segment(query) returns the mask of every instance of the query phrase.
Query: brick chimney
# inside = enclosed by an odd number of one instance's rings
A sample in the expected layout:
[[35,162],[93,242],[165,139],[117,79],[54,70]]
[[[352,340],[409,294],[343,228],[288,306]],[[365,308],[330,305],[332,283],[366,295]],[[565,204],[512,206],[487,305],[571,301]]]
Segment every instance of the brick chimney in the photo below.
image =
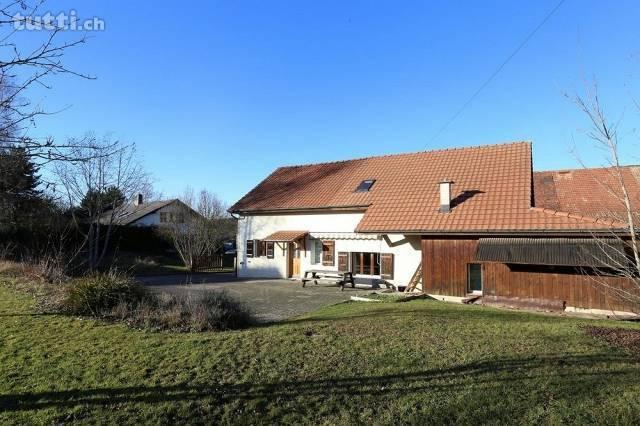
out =
[[439,183],[440,193],[440,207],[439,211],[442,213],[449,213],[451,208],[451,185],[454,183],[448,179],[444,179]]

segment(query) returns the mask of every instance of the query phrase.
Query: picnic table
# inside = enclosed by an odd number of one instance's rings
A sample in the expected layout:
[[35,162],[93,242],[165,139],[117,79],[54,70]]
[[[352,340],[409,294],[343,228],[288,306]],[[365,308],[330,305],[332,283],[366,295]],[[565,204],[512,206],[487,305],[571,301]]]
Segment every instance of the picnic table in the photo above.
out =
[[334,284],[341,287],[341,291],[344,291],[345,284],[350,283],[352,288],[355,288],[355,283],[352,272],[348,271],[342,272],[335,270],[317,270],[313,269],[305,271],[304,276],[302,279],[302,287],[304,287],[308,281],[313,281],[316,286],[318,282]]

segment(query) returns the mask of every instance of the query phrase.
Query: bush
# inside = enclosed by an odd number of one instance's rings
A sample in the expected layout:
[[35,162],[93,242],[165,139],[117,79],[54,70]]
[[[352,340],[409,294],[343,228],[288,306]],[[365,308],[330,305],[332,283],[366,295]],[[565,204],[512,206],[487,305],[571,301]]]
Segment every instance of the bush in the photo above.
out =
[[31,262],[18,262],[10,260],[0,260],[0,275],[11,276],[11,277],[20,278],[31,281],[43,281],[48,283],[57,284],[61,283],[67,280],[64,268],[58,260],[52,257],[43,257]]
[[24,264],[0,260],[0,275],[14,275],[22,279],[16,280],[14,287],[33,295],[37,301],[38,310],[42,312],[99,317],[125,322],[135,327],[182,332],[193,332],[237,329],[246,327],[254,323],[254,317],[245,305],[237,301],[225,292],[210,290],[176,294],[162,293],[158,294],[150,292],[126,275],[112,271],[107,273],[98,273],[64,282],[55,283],[42,279],[34,279],[35,275],[42,276],[44,271],[49,270],[50,263]]
[[62,309],[67,313],[77,315],[88,315],[99,316],[110,315],[114,307],[124,303],[134,305],[141,303],[149,295],[144,287],[134,282],[131,278],[116,272],[100,273],[72,280],[66,288],[66,295],[62,303]]
[[8,260],[0,260],[0,275],[4,275],[12,277],[19,277],[23,276],[24,270],[24,265],[20,263],[14,261]]
[[113,308],[112,317],[126,321],[132,325],[159,330],[179,331],[183,332],[192,331],[196,332],[205,331],[237,329],[253,324],[253,316],[246,307],[223,291],[204,291],[192,294],[181,294],[177,295],[165,293],[147,297],[140,303],[134,304],[123,302]]

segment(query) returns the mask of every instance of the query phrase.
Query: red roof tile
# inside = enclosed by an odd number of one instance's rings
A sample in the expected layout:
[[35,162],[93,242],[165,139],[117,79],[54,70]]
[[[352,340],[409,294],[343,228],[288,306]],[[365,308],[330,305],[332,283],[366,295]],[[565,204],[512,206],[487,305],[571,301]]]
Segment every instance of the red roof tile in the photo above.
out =
[[274,233],[263,239],[264,241],[283,242],[291,242],[296,241],[306,236],[310,231],[298,231],[284,230],[282,231],[278,231]]
[[[609,228],[610,224],[557,213],[550,201],[551,210],[532,208],[532,163],[530,142],[514,143],[373,157],[337,162],[278,168],[230,209],[235,212],[250,212],[292,209],[332,208],[361,206],[366,211],[356,230],[360,232],[441,232],[583,230]],[[439,182],[446,178],[453,180],[451,213],[440,213],[439,208]],[[365,179],[375,179],[375,183],[369,192],[356,192],[357,185]]]
[[[578,214],[598,219],[603,218],[624,221],[626,209],[622,199],[622,192],[618,174],[614,168],[590,168],[580,169],[534,172],[534,206]],[[618,169],[629,194],[633,211],[640,211],[640,166],[626,166]]]

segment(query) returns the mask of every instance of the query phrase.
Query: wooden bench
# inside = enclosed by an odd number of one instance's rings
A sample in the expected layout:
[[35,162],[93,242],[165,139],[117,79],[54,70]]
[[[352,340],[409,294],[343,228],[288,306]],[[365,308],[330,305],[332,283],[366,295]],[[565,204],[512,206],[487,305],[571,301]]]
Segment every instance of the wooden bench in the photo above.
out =
[[341,291],[344,291],[345,284],[350,283],[352,288],[355,288],[355,282],[353,278],[353,273],[349,271],[343,272],[328,270],[306,270],[302,279],[302,287],[304,287],[308,281],[313,281],[316,286],[320,282],[334,284],[341,287]]

